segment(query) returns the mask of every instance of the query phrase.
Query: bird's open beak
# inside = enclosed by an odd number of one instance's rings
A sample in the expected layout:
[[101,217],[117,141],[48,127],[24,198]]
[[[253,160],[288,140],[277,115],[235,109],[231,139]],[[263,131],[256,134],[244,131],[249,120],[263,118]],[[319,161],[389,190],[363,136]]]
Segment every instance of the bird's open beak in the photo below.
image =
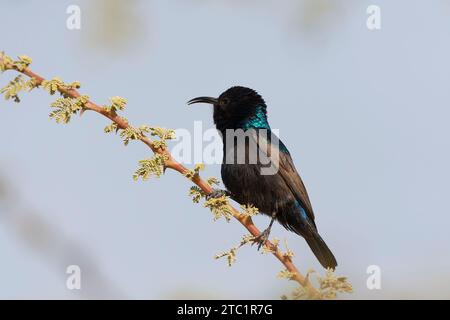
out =
[[217,104],[218,100],[217,98],[209,97],[199,97],[192,99],[187,102],[188,106],[189,105],[197,103],[203,103],[214,104],[212,105]]

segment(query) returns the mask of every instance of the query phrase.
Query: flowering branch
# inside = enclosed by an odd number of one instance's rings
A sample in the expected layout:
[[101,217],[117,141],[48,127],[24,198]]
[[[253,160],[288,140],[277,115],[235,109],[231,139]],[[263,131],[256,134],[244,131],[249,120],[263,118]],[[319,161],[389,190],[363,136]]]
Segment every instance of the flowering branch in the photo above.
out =
[[[154,153],[153,158],[139,161],[140,166],[133,177],[136,181],[139,177],[145,180],[152,174],[159,176],[168,168],[177,171],[192,181],[196,185],[190,189],[195,201],[213,192],[212,185],[218,181],[214,179],[203,180],[199,173],[202,167],[198,166],[193,170],[188,169],[174,159],[167,147],[165,140],[174,138],[174,131],[160,128],[152,128],[148,126],[133,127],[126,118],[119,116],[118,112],[124,110],[126,103],[125,99],[118,97],[110,98],[111,106],[101,106],[90,100],[88,96],[81,95],[78,91],[81,85],[77,82],[66,84],[58,78],[48,80],[30,70],[31,58],[19,55],[17,62],[0,52],[0,71],[14,70],[30,78],[26,81],[18,76],[0,91],[7,98],[19,102],[18,92],[25,89],[30,90],[41,86],[51,94],[59,93],[63,96],[50,105],[54,109],[49,115],[58,122],[63,123],[69,122],[73,114],[82,114],[87,111],[92,111],[102,115],[113,122],[105,128],[105,132],[119,132],[126,146],[132,140],[139,140],[149,147]],[[297,282],[307,297],[316,299],[323,298],[322,293],[312,285],[307,276],[302,275],[292,261],[292,252],[288,250],[285,254],[279,249],[277,245],[268,240],[264,243],[266,251],[271,253],[284,265],[285,270],[280,273],[281,276]],[[253,222],[249,212],[255,212],[244,206],[244,211],[240,212],[228,203],[228,198],[224,197],[221,199],[211,199],[205,202],[205,206],[210,208],[216,214],[221,212],[226,217],[233,217],[241,223],[249,232],[251,236],[246,236],[241,244],[229,251],[235,253],[237,248],[248,242],[252,238],[258,237],[260,232]],[[159,137],[160,140],[151,140],[146,133]],[[224,256],[229,253],[225,253],[216,257]],[[234,257],[228,256],[230,262]]]

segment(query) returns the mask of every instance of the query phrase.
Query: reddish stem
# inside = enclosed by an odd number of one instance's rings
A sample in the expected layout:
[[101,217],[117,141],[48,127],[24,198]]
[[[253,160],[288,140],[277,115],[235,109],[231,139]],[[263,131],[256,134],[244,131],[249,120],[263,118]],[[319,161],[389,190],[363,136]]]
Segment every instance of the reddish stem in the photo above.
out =
[[[276,246],[268,240],[264,243],[270,249],[272,253],[285,267],[289,271],[293,274],[292,280],[296,281],[308,291],[311,297],[319,297],[320,295],[316,288],[310,282],[307,277],[303,276],[298,270],[292,261],[290,257],[283,254]],[[100,106],[89,100],[85,105],[85,110],[89,110],[94,111],[106,117],[117,124],[118,128],[125,129],[131,125],[126,120],[118,115],[114,112],[109,111],[106,107]],[[174,159],[168,150],[155,148],[151,140],[144,135],[140,140],[150,148],[154,153],[165,154],[168,158],[166,162],[166,167],[175,170],[182,174],[186,174],[189,170]],[[251,218],[241,213],[231,206],[233,216],[255,237],[260,236],[260,231],[254,224]],[[19,71],[15,66],[11,65],[7,69],[13,69],[31,78],[34,78],[37,85],[41,85],[45,79],[28,68]],[[197,174],[192,180],[205,194],[210,194],[213,188]],[[82,95],[77,90],[61,87],[57,90],[74,99]]]

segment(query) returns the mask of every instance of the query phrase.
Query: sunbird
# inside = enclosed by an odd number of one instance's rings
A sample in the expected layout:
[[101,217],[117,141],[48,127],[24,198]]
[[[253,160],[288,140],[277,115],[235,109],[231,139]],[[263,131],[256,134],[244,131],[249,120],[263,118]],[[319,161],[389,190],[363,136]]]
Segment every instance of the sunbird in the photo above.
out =
[[[241,204],[250,204],[258,208],[260,212],[271,217],[269,225],[255,240],[259,243],[259,248],[268,239],[274,220],[278,221],[283,227],[303,237],[320,263],[325,268],[336,269],[337,262],[333,254],[319,234],[315,222],[315,217],[307,191],[295,167],[288,149],[271,130],[268,120],[267,111],[267,106],[264,100],[255,90],[240,86],[234,86],[225,91],[217,98],[201,96],[188,101],[188,105],[196,103],[205,103],[213,105],[213,117],[214,123],[222,138],[223,144],[223,162],[221,168],[222,180],[226,190],[216,190],[208,197],[216,197],[227,195],[232,199]],[[258,156],[256,161],[249,161],[254,152],[264,155],[277,155],[277,169],[271,174],[262,174],[262,168],[267,166]],[[245,135],[244,139],[227,139],[227,133],[239,131]],[[243,149],[245,161],[237,161],[239,154]],[[252,142],[257,148],[251,148]]]

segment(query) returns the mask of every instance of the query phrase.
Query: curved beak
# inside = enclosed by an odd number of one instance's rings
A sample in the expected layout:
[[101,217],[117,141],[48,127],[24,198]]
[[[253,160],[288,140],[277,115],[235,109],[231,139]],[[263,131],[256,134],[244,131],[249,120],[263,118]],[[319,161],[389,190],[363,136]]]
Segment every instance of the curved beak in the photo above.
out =
[[218,103],[218,99],[217,98],[209,97],[198,97],[193,99],[192,99],[187,102],[188,106],[189,105],[197,103],[204,103],[213,104],[213,105]]

